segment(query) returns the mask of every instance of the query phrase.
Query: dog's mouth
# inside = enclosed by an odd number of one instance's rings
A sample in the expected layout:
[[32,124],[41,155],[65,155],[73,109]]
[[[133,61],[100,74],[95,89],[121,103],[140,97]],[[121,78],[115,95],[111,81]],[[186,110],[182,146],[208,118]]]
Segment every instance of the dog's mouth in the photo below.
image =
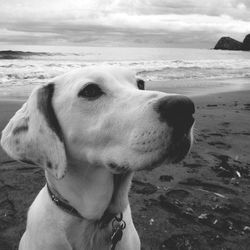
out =
[[140,167],[136,170],[151,170],[159,166],[164,163],[169,164],[174,164],[178,163],[183,160],[190,150],[192,143],[192,136],[190,132],[189,134],[185,134],[177,139],[173,134],[171,141],[173,140],[174,142],[161,148],[155,152],[151,152],[154,154],[151,156],[151,160],[150,160],[144,165]]
[[183,160],[188,153],[191,147],[192,143],[192,136],[190,132],[189,134],[185,134],[180,138],[176,139],[174,135],[173,138],[174,143],[171,143],[165,151],[166,152],[163,151],[161,159],[164,159],[161,161],[165,161],[168,163],[177,163]]
[[[184,159],[188,153],[191,147],[192,143],[192,129],[186,133],[174,133],[172,130],[172,133],[167,133],[164,131],[158,131],[154,137],[149,137],[142,139],[141,138],[133,141],[131,144],[133,154],[132,158],[131,155],[123,158],[122,162],[113,160],[108,163],[107,166],[110,171],[115,174],[119,174],[124,173],[131,171],[147,170],[151,170],[159,166],[164,163],[177,163]],[[144,130],[143,134],[148,134]],[[150,133],[154,133],[154,131]]]

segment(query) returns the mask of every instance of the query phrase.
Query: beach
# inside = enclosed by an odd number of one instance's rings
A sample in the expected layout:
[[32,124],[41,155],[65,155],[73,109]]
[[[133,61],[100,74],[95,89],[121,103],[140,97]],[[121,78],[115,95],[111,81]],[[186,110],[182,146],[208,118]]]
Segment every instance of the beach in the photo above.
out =
[[[141,171],[136,173],[131,187],[130,200],[134,222],[142,243],[142,249],[147,250],[166,249],[170,250],[181,249],[195,249],[199,250],[214,249],[249,249],[250,237],[250,146],[249,142],[250,136],[250,92],[247,83],[239,85],[238,83],[232,84],[235,88],[214,89],[211,84],[204,91],[203,87],[184,88],[180,89],[176,87],[158,82],[150,82],[146,88],[170,92],[182,93],[190,96],[194,102],[196,107],[194,135],[195,139],[193,147],[190,153],[181,163],[174,165],[164,165],[151,171]],[[17,249],[18,242],[25,229],[27,211],[34,198],[45,183],[43,170],[35,166],[16,162],[11,159],[0,148],[0,246],[1,250]],[[17,99],[12,94],[11,99],[6,96],[0,100],[0,130],[2,130],[10,118],[21,105],[24,98]],[[216,81],[210,80],[216,86]]]

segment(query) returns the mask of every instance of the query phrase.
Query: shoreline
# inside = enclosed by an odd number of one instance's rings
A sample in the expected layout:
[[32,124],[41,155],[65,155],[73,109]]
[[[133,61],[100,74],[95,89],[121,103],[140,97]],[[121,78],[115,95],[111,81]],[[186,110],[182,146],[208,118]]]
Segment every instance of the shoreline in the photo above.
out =
[[[186,95],[192,97],[198,96],[202,96],[219,93],[241,91],[250,90],[250,79],[244,78],[231,78],[226,79],[185,79],[157,81],[146,81],[146,90],[155,90],[164,92],[169,93],[174,93]],[[21,86],[0,86],[0,100],[18,100],[22,101],[26,100],[34,88],[38,87],[40,85],[23,85]]]
[[219,93],[225,93],[230,92],[250,90],[250,79],[242,78],[228,78],[226,79],[182,79],[178,80],[160,81],[151,81],[147,82],[147,89],[152,90],[157,90],[165,92],[172,93],[183,94],[192,97],[198,96],[202,96]]

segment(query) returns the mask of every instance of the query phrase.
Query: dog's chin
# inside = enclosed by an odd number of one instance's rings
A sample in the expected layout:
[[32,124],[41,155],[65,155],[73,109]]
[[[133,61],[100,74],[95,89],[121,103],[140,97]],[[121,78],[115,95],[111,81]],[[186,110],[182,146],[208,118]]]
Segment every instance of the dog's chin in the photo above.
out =
[[152,154],[149,160],[148,158],[148,154],[145,154],[145,157],[147,160],[145,164],[141,166],[137,166],[139,167],[134,170],[140,171],[141,170],[151,170],[158,167],[163,164],[176,164],[182,161],[190,151],[192,143],[192,139],[191,135],[184,135],[181,139],[179,138],[180,139],[174,142],[176,143],[171,143],[168,147],[164,148],[161,149],[151,153]]
[[128,163],[127,162],[125,163],[117,163],[113,161],[111,162],[109,162],[106,167],[107,167],[108,170],[113,174],[124,174],[128,172],[131,172],[132,170]]
[[149,153],[149,152],[142,153],[139,155],[135,153],[134,159],[128,158],[130,159],[123,159],[123,163],[115,161],[109,162],[106,166],[111,173],[116,174],[124,174],[128,172],[134,171],[147,170],[151,170],[158,167],[163,164],[175,164],[183,160],[190,150],[192,142],[192,138],[191,135],[184,135],[183,137],[178,139],[179,140],[175,140],[174,139],[175,143],[170,143],[170,145],[156,150]]
[[[143,150],[138,150],[138,147],[134,152],[133,157],[126,157],[126,153],[124,153],[124,157],[121,161],[113,160],[108,161],[108,164],[104,164],[110,172],[114,174],[124,174],[128,172],[144,170],[151,170],[158,167],[163,164],[174,164],[178,163],[184,159],[189,152],[191,148],[193,140],[193,135],[192,130],[188,132],[190,133],[179,135],[181,134],[172,134],[169,143],[161,143],[162,147],[156,147],[155,150],[148,150],[147,148],[143,148]],[[148,145],[149,148],[152,148],[152,145]]]

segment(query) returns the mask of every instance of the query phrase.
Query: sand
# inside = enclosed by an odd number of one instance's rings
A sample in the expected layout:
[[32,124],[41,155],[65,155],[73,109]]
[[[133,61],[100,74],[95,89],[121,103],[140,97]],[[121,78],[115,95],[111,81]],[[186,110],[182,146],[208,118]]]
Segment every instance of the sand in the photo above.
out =
[[[172,250],[179,249],[184,250],[199,249],[249,249],[250,241],[250,142],[250,91],[245,90],[199,96],[193,96],[196,107],[195,143],[189,156],[182,162],[176,165],[166,166],[164,165],[152,171],[143,171],[136,173],[130,194],[130,199],[134,222],[142,242],[142,249],[147,250],[167,249]],[[0,250],[6,250],[15,249],[25,228],[26,213],[32,201],[45,182],[42,170],[36,167],[15,162],[8,157],[0,149]],[[0,131],[8,120],[23,102],[5,100],[0,102]]]

